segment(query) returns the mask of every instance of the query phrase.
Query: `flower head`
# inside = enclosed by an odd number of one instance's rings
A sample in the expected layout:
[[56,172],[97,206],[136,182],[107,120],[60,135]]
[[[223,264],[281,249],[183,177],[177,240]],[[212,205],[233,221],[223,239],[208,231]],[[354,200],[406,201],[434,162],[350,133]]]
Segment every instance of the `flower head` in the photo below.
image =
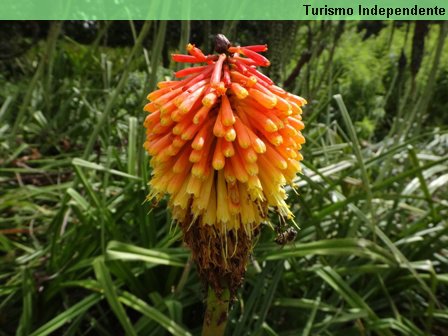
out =
[[191,248],[200,273],[215,289],[219,289],[225,280],[232,289],[240,284],[254,236],[270,209],[289,219],[293,217],[286,202],[285,184],[292,184],[295,176],[300,171],[301,147],[305,140],[301,132],[304,127],[301,107],[306,103],[305,99],[287,92],[274,84],[269,78],[257,70],[258,66],[268,66],[271,62],[259,53],[267,50],[267,45],[233,46],[220,40],[218,54],[206,55],[194,45],[188,43],[187,50],[190,55],[172,54],[173,61],[201,64],[175,73],[176,80],[160,82],[157,90],[148,95],[149,102],[143,109],[149,113],[144,122],[147,131],[144,146],[151,156],[152,176],[150,183],[151,191],[149,197],[159,199],[167,193],[174,220],[183,228],[184,239]]

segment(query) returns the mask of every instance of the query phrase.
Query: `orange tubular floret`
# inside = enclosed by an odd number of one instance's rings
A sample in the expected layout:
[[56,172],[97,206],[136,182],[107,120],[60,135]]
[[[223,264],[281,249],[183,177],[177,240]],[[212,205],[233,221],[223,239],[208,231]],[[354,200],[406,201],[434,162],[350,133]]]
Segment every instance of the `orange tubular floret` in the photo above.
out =
[[228,52],[231,53],[241,53],[241,47],[239,46],[232,47],[232,46],[228,48]]
[[253,123],[257,125],[260,131],[265,131],[270,133],[278,131],[278,127],[277,126],[271,118],[269,118],[265,115],[259,112],[255,114],[252,109],[248,108],[247,108],[243,111],[245,111],[249,113],[254,113],[250,115],[253,119]]
[[230,126],[234,124],[235,122],[235,117],[232,110],[229,99],[228,99],[227,95],[223,95],[221,99],[221,112],[220,110],[222,120],[222,124],[225,126]]
[[171,54],[173,61],[181,63],[201,63],[205,61],[203,61],[198,59],[197,57],[189,55],[179,54]]
[[185,145],[186,141],[181,139],[181,137],[180,136],[176,136],[173,141],[173,146],[177,147],[181,147]]
[[[208,86],[209,80],[208,78],[198,81],[193,81],[193,80],[187,85],[182,88],[183,93],[180,95],[178,96],[181,97],[188,97],[193,93],[202,88]],[[192,83],[194,82],[194,84],[190,86],[190,83]],[[202,76],[198,76],[197,78],[201,77]]]
[[179,147],[175,146],[172,144],[170,144],[166,150],[167,155],[172,156],[176,156],[179,152],[182,149]]
[[227,54],[220,54],[218,60],[215,64],[215,66],[211,76],[210,83],[212,87],[214,87],[218,85],[218,84],[221,80],[222,73],[222,69],[223,63],[227,56],[225,55]]
[[281,88],[275,85],[270,85],[268,88],[270,91],[280,97],[285,98],[287,97],[287,92]]
[[229,128],[225,128],[225,134],[224,136],[227,141],[233,142],[236,138],[236,132],[234,128],[232,127],[227,127]]
[[268,50],[268,46],[265,44],[263,45],[254,45],[246,46],[243,48],[251,50],[255,52],[264,52]]
[[249,77],[244,75],[239,72],[235,71],[230,71],[230,75],[233,82],[236,82],[240,84],[249,88],[253,87],[257,82],[257,80],[255,76],[249,76]]
[[300,120],[297,119],[293,117],[288,117],[287,120],[292,126],[295,130],[300,131],[304,129],[305,127],[304,123]]
[[218,117],[216,117],[213,129],[213,134],[217,137],[224,137],[226,134],[226,130],[223,124],[222,123],[222,113],[220,108],[217,116]]
[[301,145],[305,143],[306,141],[306,140],[303,136],[301,132],[299,131],[297,135],[294,139],[298,145]]
[[266,115],[269,118],[276,124],[278,128],[283,128],[284,124],[282,120],[285,116],[283,112],[279,111],[277,108],[269,109],[263,106],[258,102],[250,97],[250,98],[245,100],[241,105],[256,111],[257,115],[259,113]]
[[[283,172],[286,179],[287,183],[292,184],[293,184],[296,174],[301,172],[301,170],[300,163],[296,168],[295,163],[293,164],[288,164],[288,168],[285,170]],[[290,162],[294,161],[295,160],[290,160]]]
[[248,131],[247,131],[246,127],[238,117],[236,117],[235,120],[235,124],[236,138],[240,147],[244,148],[248,148],[250,146],[251,142]]
[[226,64],[224,64],[223,67],[223,80],[225,87],[229,87],[231,84],[231,80],[229,66]]
[[170,91],[154,100],[153,102],[155,106],[160,107],[164,105],[172,100],[182,91],[180,89],[176,89],[171,91]]
[[144,111],[152,113],[153,112],[157,111],[157,108],[153,102],[149,102],[151,103],[147,103],[144,107]]
[[248,128],[247,129],[251,142],[251,144],[256,153],[261,154],[265,152],[266,150],[266,144],[257,136],[253,132],[253,131]]
[[262,92],[263,93],[268,96],[276,99],[277,97],[276,95],[271,92],[268,88],[263,85],[261,85],[258,81],[254,86],[253,88],[258,90]]
[[214,181],[215,183],[214,175],[216,174],[212,173],[214,174],[208,174],[207,177],[206,181],[204,181],[203,187],[201,191],[201,195],[197,200],[196,207],[201,210],[208,209],[209,212],[211,207],[210,204],[212,201],[212,191],[214,188]]
[[267,139],[270,143],[277,147],[278,146],[282,144],[284,140],[283,141],[283,136],[278,132],[275,132],[271,133],[263,133],[263,134]]
[[231,61],[235,64],[235,62],[239,61],[240,62],[246,65],[251,66],[257,66],[258,64],[256,62],[249,58],[243,58],[239,56],[234,56]]
[[287,124],[284,131],[282,133],[292,138],[294,138],[298,136],[298,131],[292,126],[293,125]]
[[[195,117],[193,116],[199,111],[202,106],[201,102],[199,99],[187,113],[184,113],[182,110],[179,117],[178,118],[178,122],[184,121],[186,122],[190,122],[191,124],[191,120]],[[181,110],[177,110],[174,112],[176,112]]]
[[235,151],[233,145],[231,144],[233,143],[223,139],[222,143],[221,144],[221,148],[223,153],[225,157],[229,158],[234,156],[235,155]]
[[260,157],[259,167],[263,167],[260,171],[260,172],[259,176],[261,181],[266,180],[263,182],[267,182],[271,186],[275,186],[275,184],[280,183],[284,183],[284,177],[281,170],[279,170],[270,160],[269,162],[268,158],[264,155]]
[[219,96],[221,96],[225,94],[227,90],[227,88],[224,83],[225,82],[221,81],[216,85],[215,84],[214,88]]
[[207,94],[206,94],[202,100],[202,103],[204,106],[211,107],[215,104],[217,100],[217,96],[215,92],[211,92]]
[[217,214],[218,220],[222,223],[226,223],[230,220],[227,197],[226,185],[224,175],[222,171],[217,172]]
[[251,123],[259,130],[263,132],[263,131],[270,132],[276,132],[278,129],[277,125],[276,125],[272,119],[267,117],[265,113],[264,115],[261,111],[255,109],[248,105],[246,105],[240,110],[247,114],[250,118]]
[[179,157],[176,161],[172,168],[172,171],[177,174],[178,173],[182,172],[189,169],[191,165],[189,158],[191,151],[191,149],[187,146],[186,146]]
[[202,183],[201,179],[191,174],[190,176],[186,190],[187,193],[190,194],[195,195],[193,196],[198,197],[199,196],[202,184]]
[[276,114],[272,113],[271,113],[269,117],[274,123],[278,129],[281,129],[285,127],[284,124],[284,123],[279,117],[278,118]]
[[273,81],[268,77],[254,68],[250,67],[249,66],[248,71],[251,73],[260,80],[260,82],[268,86],[272,85],[273,83]]
[[[157,193],[164,193],[168,184],[170,176],[167,174],[162,176],[159,175],[154,177],[150,182],[151,187],[156,190],[159,192]],[[160,198],[160,197],[161,196],[157,197]]]
[[205,105],[201,107],[194,116],[193,118],[193,122],[194,124],[198,124],[202,122],[206,117],[211,108],[211,106],[205,106]]
[[276,95],[277,101],[277,103],[275,107],[279,110],[283,112],[286,112],[287,115],[292,114],[292,108],[289,102],[285,99],[281,97],[277,96]]
[[232,92],[236,95],[238,99],[245,99],[249,94],[249,93],[244,87],[237,83],[232,82],[231,84],[231,88]]
[[234,184],[229,184],[227,185],[229,198],[228,196],[228,202],[229,210],[232,215],[237,215],[240,211],[240,200],[238,186],[235,182]]
[[255,160],[252,156],[249,161],[247,158],[248,150],[244,150],[240,148],[237,152],[236,150],[236,155],[234,156],[238,156],[240,162],[244,167],[247,173],[251,176],[256,175],[258,172],[258,166],[256,163],[257,157],[256,153],[252,151],[255,156]]
[[179,122],[186,120],[187,121],[191,121],[192,118],[202,105],[200,99],[193,104],[189,111],[182,110],[179,108],[174,111],[171,113],[171,117],[174,121]]
[[293,101],[295,103],[300,107],[306,104],[307,104],[307,102],[304,98],[288,93],[287,98],[287,100]]
[[206,57],[199,48],[196,48],[194,44],[189,43],[186,48],[189,53],[193,56],[199,60],[206,63],[207,59]]
[[176,105],[174,104],[173,100],[170,101],[161,106],[160,106],[159,110],[160,109],[161,116],[170,116],[173,111],[177,109]]
[[157,82],[157,87],[161,89],[163,88],[176,86],[179,83],[176,81],[162,81],[158,83]]
[[251,147],[244,149],[245,148],[241,148],[237,151],[239,151],[242,158],[244,158],[245,161],[249,163],[254,163],[256,162],[258,158],[257,154],[252,147]]
[[172,90],[172,88],[170,87],[165,87],[167,88],[162,88],[158,90],[152,92],[147,95],[147,99],[151,101],[153,101],[158,98],[162,96],[167,93],[171,92]]
[[[295,132],[298,133],[294,136],[285,135],[286,131],[287,130],[281,130],[282,134],[283,133],[285,139],[285,145],[288,145],[293,148],[298,149],[301,144],[305,143],[305,138],[299,133],[301,132]],[[295,148],[294,146],[295,143]]]
[[188,175],[187,176],[187,171],[185,171],[178,174],[175,174],[173,178],[170,179],[167,188],[167,192],[172,195],[175,194],[177,194],[180,190]]
[[175,125],[172,129],[172,134],[181,136],[180,135],[190,126],[190,123],[187,121],[183,121],[185,122],[180,122]]
[[271,109],[276,105],[277,101],[276,97],[274,96],[269,96],[262,92],[258,90],[250,88],[249,91],[250,96],[259,102],[260,104],[269,109]]
[[284,158],[286,159],[293,158],[293,159],[297,157],[297,153],[292,149],[289,147],[283,144],[277,147],[276,148],[277,152]]
[[161,152],[161,151],[167,147],[172,143],[173,137],[172,135],[168,133],[164,136],[154,141],[150,142],[148,147],[148,151],[150,155],[154,156]]
[[173,90],[181,88],[186,85],[190,81],[194,78],[195,78],[200,74],[194,74],[190,76],[189,76],[184,79],[180,81],[175,82],[176,84],[169,87]]
[[224,168],[225,164],[225,157],[222,150],[222,142],[225,141],[221,138],[218,138],[216,142],[216,143],[214,151],[212,164],[214,169],[216,170],[220,170]]
[[189,95],[182,103],[178,106],[181,111],[185,114],[189,112],[197,101],[202,97],[203,93],[206,88],[207,87],[203,86]]
[[290,149],[299,150],[301,149],[301,146],[296,143],[293,139],[287,136],[283,138],[283,141],[282,146],[286,146],[292,148]]
[[253,162],[246,162],[245,165],[246,172],[250,175],[248,176],[256,176],[258,173],[259,172],[257,163]]
[[[166,127],[160,124],[160,119],[158,122],[153,125],[153,128],[151,133],[155,135],[159,135],[169,133],[170,129],[170,127]],[[156,113],[158,113],[157,111]]]
[[207,157],[208,157],[212,143],[213,143],[213,139],[208,138],[204,139],[206,140],[204,145],[201,150],[192,149],[194,150],[192,150],[189,158],[190,162],[195,163],[200,161],[204,156]]
[[263,66],[268,66],[270,65],[270,61],[268,59],[261,55],[256,52],[252,51],[252,50],[241,47],[240,50],[242,54],[251,59],[258,65]]
[[205,83],[209,82],[209,78],[208,77],[211,72],[212,72],[213,68],[209,65],[204,71],[190,78],[187,78],[187,80],[185,84],[180,87],[182,87],[182,91],[186,91],[193,92],[191,91],[198,87],[199,86],[195,86],[195,84],[204,80],[206,80]]
[[178,123],[182,120],[185,115],[180,109],[175,109],[171,114],[171,119],[176,122]]
[[192,150],[189,156],[189,160],[192,164],[193,163],[199,162],[202,157],[203,153],[203,150]]
[[207,170],[207,166],[209,163],[209,155],[204,153],[201,158],[200,161],[194,164],[193,163],[192,171],[192,175],[202,179],[205,177]]
[[236,61],[232,63],[234,64],[238,72],[240,72],[245,75],[248,73],[248,69],[244,63],[239,60],[236,60]]
[[144,125],[147,129],[152,129],[155,124],[160,121],[160,111],[156,111],[150,114],[145,118]]
[[201,124],[194,124],[190,123],[190,126],[187,128],[185,130],[181,135],[181,139],[185,140],[186,141],[190,140],[194,138],[196,134],[199,130],[201,126]]
[[171,118],[170,116],[165,116],[160,119],[160,123],[161,125],[166,127],[171,126],[174,122]]
[[236,182],[236,178],[235,175],[231,162],[231,160],[226,160],[226,163],[224,169],[224,175],[225,179],[228,183],[232,183]]
[[193,92],[199,89],[208,83],[208,80],[201,80],[193,85],[190,89],[189,91],[185,91],[180,94],[175,98],[174,99],[174,104],[179,107],[185,99],[186,99],[191,96],[192,92]]
[[211,120],[209,120],[201,127],[199,131],[196,135],[191,145],[192,148],[197,150],[201,150],[203,147],[205,143],[208,134],[209,137],[211,135],[209,134],[210,130]]
[[292,109],[293,115],[298,115],[302,114],[302,110],[295,102],[291,101],[289,101],[289,103]]
[[189,75],[199,73],[205,70],[210,66],[206,65],[204,66],[192,67],[180,70],[176,72],[175,73],[175,77],[178,78],[184,77]]
[[172,158],[169,154],[168,151],[170,147],[171,146],[168,146],[155,156],[152,159],[154,164],[167,164],[168,162]]
[[232,162],[232,166],[236,179],[243,183],[245,183],[248,181],[249,177],[244,165],[239,156],[240,155],[235,155],[229,160]]

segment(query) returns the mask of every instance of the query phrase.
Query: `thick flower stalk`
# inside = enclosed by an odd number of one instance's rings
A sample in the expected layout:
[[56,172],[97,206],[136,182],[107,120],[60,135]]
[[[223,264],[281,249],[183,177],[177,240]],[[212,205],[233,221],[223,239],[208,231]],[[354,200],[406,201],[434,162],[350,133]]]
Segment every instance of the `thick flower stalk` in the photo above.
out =
[[185,241],[191,249],[201,277],[219,294],[223,288],[230,288],[231,293],[241,284],[250,252],[261,223],[267,220],[268,211],[272,211],[289,220],[293,216],[285,200],[287,196],[283,186],[292,183],[300,168],[301,155],[299,151],[305,140],[301,132],[304,127],[301,107],[306,103],[305,99],[287,92],[276,85],[256,68],[268,66],[271,62],[259,53],[268,50],[266,45],[231,46],[224,36],[218,34],[216,48],[219,54],[207,55],[190,43],[187,47],[189,55],[177,54],[172,55],[173,61],[198,65],[175,72],[176,79],[158,83],[158,89],[148,95],[149,102],[143,109],[149,113],[144,122],[147,131],[144,146],[151,156],[152,175],[150,183],[151,192],[149,198],[159,199],[168,193],[170,210],[174,219],[182,228]]

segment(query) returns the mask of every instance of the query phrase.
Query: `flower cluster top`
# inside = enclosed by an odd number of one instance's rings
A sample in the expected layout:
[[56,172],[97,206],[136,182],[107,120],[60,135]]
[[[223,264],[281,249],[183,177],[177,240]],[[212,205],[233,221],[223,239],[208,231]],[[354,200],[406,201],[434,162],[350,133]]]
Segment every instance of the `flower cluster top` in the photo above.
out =
[[292,215],[286,202],[285,183],[291,183],[300,169],[301,155],[299,151],[305,140],[301,132],[304,127],[301,116],[305,99],[290,93],[275,85],[271,79],[257,70],[257,66],[270,66],[269,60],[259,53],[267,50],[267,45],[233,46],[221,39],[217,45],[218,54],[206,55],[192,43],[187,46],[188,55],[174,53],[172,57],[175,62],[199,64],[175,73],[176,80],[158,82],[158,89],[148,95],[149,102],[143,109],[149,113],[144,124],[147,130],[145,148],[152,157],[151,164],[154,172],[150,182],[151,190],[150,198],[159,198],[168,193],[174,219],[180,223],[188,222],[192,225],[212,225],[220,232],[243,229],[248,233],[265,220],[268,210],[273,210],[290,219]]

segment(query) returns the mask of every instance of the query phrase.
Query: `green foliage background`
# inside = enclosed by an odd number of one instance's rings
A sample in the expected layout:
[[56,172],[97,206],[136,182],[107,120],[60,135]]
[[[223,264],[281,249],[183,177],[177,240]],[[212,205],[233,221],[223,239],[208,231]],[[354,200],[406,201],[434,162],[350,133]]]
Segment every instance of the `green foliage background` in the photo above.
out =
[[0,305],[0,335],[127,335],[199,334],[202,321],[204,291],[164,202],[156,206],[145,201],[150,173],[147,156],[142,149],[145,98],[156,82],[172,75],[177,66],[170,61],[169,53],[182,51],[188,40],[210,51],[212,35],[221,32],[240,44],[269,43],[272,65],[266,72],[289,90],[307,98],[310,104],[305,110],[304,174],[298,177],[299,195],[290,191],[289,200],[301,230],[295,243],[282,247],[273,243],[275,233],[266,225],[248,266],[246,281],[232,307],[228,335],[446,335],[448,331],[448,196],[448,51],[446,22],[318,22],[185,21],[181,22],[67,22],[29,23],[0,23],[0,42],[6,51],[0,53]]

